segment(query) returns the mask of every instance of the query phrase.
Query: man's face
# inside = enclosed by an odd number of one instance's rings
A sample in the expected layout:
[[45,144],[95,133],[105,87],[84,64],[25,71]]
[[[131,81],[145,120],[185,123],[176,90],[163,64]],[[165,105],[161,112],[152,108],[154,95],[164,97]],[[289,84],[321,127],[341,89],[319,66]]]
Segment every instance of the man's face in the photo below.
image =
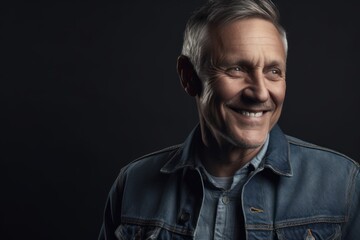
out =
[[213,139],[221,145],[232,145],[243,148],[256,148],[262,145],[271,129],[279,119],[285,95],[285,88],[286,54],[280,34],[273,24],[265,20],[254,18],[237,21],[210,29],[208,50],[209,60],[199,75],[203,86],[201,93],[197,98],[198,107],[202,129]]

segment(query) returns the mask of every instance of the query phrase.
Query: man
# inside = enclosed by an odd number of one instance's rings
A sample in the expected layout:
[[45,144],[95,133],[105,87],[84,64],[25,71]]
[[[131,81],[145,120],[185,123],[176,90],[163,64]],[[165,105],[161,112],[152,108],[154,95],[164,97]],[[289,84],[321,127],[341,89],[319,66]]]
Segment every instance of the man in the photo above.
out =
[[287,44],[285,32],[278,22],[277,10],[271,2],[266,0],[219,0],[209,2],[191,17],[186,27],[182,54],[178,60],[178,72],[185,91],[196,99],[200,122],[184,143],[141,157],[122,169],[110,192],[105,211],[104,222],[99,239],[292,239],[343,239],[354,240],[360,237],[360,184],[359,165],[350,159],[336,152],[313,145],[283,134],[277,124],[285,97],[285,83]]

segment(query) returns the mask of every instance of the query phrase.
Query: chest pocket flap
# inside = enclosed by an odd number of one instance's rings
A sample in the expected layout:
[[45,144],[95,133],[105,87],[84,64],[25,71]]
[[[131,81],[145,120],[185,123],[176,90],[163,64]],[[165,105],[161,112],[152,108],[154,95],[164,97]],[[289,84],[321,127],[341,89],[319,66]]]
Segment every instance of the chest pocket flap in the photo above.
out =
[[312,224],[305,225],[295,226],[280,228],[275,231],[279,240],[341,240],[341,228],[339,224],[323,223],[316,223]]

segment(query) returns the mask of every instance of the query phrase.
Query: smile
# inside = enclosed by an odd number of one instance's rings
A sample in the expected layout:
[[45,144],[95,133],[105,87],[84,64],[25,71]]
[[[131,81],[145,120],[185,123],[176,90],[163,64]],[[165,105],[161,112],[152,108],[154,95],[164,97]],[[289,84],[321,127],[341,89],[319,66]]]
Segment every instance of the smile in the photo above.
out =
[[252,112],[241,110],[243,111],[238,112],[241,114],[248,117],[256,117],[254,118],[261,117],[263,115],[263,111],[259,112]]
[[271,107],[253,108],[245,108],[233,106],[227,105],[228,108],[237,113],[243,116],[250,118],[260,118],[264,116],[267,112],[272,111],[272,109]]

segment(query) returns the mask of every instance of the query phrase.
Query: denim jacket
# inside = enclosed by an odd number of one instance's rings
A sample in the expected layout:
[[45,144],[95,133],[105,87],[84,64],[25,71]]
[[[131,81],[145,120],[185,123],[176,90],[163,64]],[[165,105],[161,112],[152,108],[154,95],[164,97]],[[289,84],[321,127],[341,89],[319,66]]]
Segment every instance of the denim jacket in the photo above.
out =
[[[276,239],[283,240],[333,240],[338,239],[355,240],[360,239],[360,182],[359,165],[345,156],[334,151],[317,146],[283,134],[279,127],[275,126],[270,133],[270,139],[267,152],[260,166],[250,174],[242,190],[242,207],[247,240],[259,239],[264,240]],[[116,239],[194,239],[197,223],[203,200],[203,183],[200,172],[194,168],[194,157],[199,130],[197,127],[182,145],[175,146],[141,157],[123,168],[110,191],[105,210],[104,220],[99,239],[111,240]]]

